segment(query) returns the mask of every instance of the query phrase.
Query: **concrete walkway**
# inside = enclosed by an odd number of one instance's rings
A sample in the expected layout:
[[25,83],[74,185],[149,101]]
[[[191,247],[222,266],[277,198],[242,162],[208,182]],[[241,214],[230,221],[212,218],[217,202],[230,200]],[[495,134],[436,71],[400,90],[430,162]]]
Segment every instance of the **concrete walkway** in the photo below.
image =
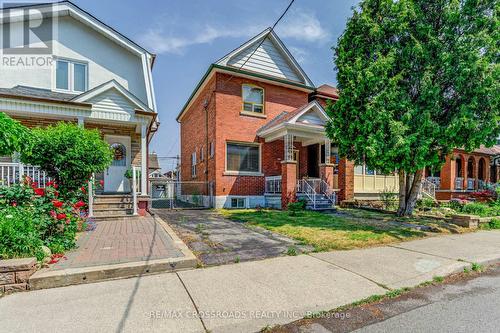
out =
[[444,275],[459,271],[473,263],[489,263],[500,260],[500,231],[481,231],[474,233],[430,238],[390,246],[353,251],[322,253],[292,257],[284,257],[150,276],[14,294],[0,299],[0,330],[22,332],[43,331],[78,332],[122,332],[166,331],[171,332],[255,332],[266,326],[294,321],[311,312],[332,309],[375,294],[382,294],[393,288],[416,285],[439,275]]

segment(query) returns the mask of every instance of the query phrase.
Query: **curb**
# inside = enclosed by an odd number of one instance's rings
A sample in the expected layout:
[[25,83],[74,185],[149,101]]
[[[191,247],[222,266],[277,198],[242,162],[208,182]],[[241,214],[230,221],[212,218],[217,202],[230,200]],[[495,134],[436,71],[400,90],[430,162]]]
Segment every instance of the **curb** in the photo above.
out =
[[54,271],[47,269],[43,269],[35,273],[29,280],[30,290],[34,290],[61,287],[65,286],[98,282],[127,278],[160,273],[172,272],[180,270],[195,268],[197,263],[197,258],[174,232],[167,223],[158,217],[154,217],[155,221],[163,228],[172,239],[175,245],[182,253],[184,257],[176,258],[157,259],[146,261],[140,261],[117,264],[104,265],[80,268],[72,268]]

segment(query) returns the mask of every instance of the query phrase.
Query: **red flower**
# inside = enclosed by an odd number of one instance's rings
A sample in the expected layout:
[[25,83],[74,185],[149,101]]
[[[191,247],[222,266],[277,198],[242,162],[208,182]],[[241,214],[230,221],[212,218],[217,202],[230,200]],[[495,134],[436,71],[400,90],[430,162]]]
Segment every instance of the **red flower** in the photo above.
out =
[[52,210],[49,212],[49,213],[51,217],[56,218],[57,216],[56,212]]
[[54,191],[54,196],[57,197],[59,196],[59,192],[58,191]]
[[56,218],[59,220],[65,219],[67,216],[67,215],[63,213],[60,213],[56,215]]
[[54,206],[54,207],[59,208],[63,206],[63,202],[57,200],[53,200],[52,202]]
[[100,182],[99,182],[102,187],[104,184],[104,180],[100,180]]
[[35,188],[34,191],[36,195],[43,196],[45,194],[45,190],[42,188]]
[[86,204],[82,201],[78,201],[78,202],[74,204],[75,209],[76,208],[80,208],[84,206]]
[[16,202],[12,202],[12,206],[15,207],[17,207],[17,203]]
[[81,190],[84,194],[86,192],[85,187],[82,186],[81,189]]
[[32,182],[31,184],[32,188],[38,188],[38,182]]

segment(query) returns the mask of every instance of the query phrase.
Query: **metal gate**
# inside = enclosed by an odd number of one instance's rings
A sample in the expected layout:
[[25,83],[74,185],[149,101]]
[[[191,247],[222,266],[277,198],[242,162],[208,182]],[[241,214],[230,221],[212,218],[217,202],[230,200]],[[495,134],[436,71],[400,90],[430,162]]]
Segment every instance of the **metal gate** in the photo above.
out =
[[150,179],[151,185],[152,208],[162,209],[183,209],[206,208],[211,208],[214,206],[213,197],[213,182],[189,181],[178,181],[170,179],[154,178],[155,179]]

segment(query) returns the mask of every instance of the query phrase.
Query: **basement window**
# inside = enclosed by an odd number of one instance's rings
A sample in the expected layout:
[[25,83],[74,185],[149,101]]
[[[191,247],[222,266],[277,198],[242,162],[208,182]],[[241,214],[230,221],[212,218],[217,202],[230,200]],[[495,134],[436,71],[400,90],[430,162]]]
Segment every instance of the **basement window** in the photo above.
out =
[[246,202],[245,198],[231,198],[231,208],[245,208],[246,206]]

